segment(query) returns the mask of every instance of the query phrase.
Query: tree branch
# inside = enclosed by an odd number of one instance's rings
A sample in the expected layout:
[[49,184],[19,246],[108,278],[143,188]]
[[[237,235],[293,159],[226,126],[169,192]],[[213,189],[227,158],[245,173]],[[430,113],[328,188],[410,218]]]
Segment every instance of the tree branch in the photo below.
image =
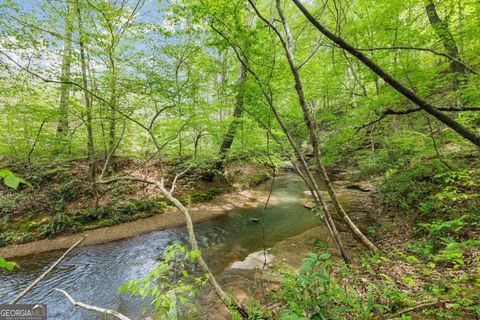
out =
[[29,286],[10,302],[11,304],[15,304],[43,279],[63,260],[73,249],[86,239],[86,237],[84,237],[80,239],[67,250],[53,265],[42,274],[33,281]]
[[121,320],[131,320],[131,319],[117,311],[103,308],[86,304],[75,300],[65,291],[61,289],[56,288],[53,290],[63,293],[67,298],[70,302],[72,304],[75,306],[88,310],[103,314],[104,315],[106,314],[114,317]]
[[450,302],[452,302],[455,300],[439,300],[437,301],[431,302],[421,303],[417,305],[401,310],[398,312],[385,318],[386,320],[390,320],[398,317],[402,315],[403,314],[418,310],[424,309],[430,307],[439,305]]
[[[368,123],[361,126],[356,129],[356,133],[363,129],[372,125],[379,122],[389,115],[404,115],[422,111],[422,109],[420,108],[411,109],[396,111],[392,109],[389,108],[384,111],[381,114],[378,118]],[[463,112],[480,111],[480,107],[466,107],[459,109],[460,108],[439,107],[438,110],[448,112]]]
[[173,193],[176,185],[177,180],[187,173],[190,169],[192,167],[191,163],[186,169],[175,176],[173,181],[172,184],[171,188],[169,192],[172,193]]
[[300,0],[291,0],[317,30],[323,34],[332,41],[358,59],[373,72],[383,79],[387,83],[399,93],[422,109],[453,130],[458,134],[478,147],[480,147],[480,135],[473,130],[464,126],[455,119],[438,110],[436,106],[428,102],[401,83],[369,58],[363,53],[348,43],[342,38],[331,32],[314,17],[303,5]]
[[108,102],[104,99],[88,89],[81,85],[77,83],[70,81],[66,81],[54,80],[46,78],[24,67],[17,62],[6,53],[2,50],[0,50],[0,54],[4,55],[7,59],[13,62],[17,67],[31,75],[47,83],[64,84],[72,85],[77,87],[80,89],[85,91],[92,96],[105,103],[108,104]]
[[435,55],[446,57],[446,58],[464,66],[464,67],[472,73],[478,75],[478,73],[470,67],[460,60],[448,54],[440,52],[430,48],[415,47],[407,46],[394,46],[390,47],[386,47],[364,48],[357,48],[357,50],[362,51],[373,51],[394,50],[403,50],[424,51],[429,52]]
[[319,49],[321,46],[322,48],[322,44],[320,41],[317,45],[307,58],[301,64],[297,66],[297,70],[299,70],[306,64],[307,64],[310,60],[316,53]]

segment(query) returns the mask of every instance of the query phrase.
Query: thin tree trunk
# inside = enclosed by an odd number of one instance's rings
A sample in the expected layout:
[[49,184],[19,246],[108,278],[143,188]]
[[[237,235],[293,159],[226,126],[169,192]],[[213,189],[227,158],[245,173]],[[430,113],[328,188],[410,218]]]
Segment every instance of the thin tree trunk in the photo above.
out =
[[312,118],[305,98],[301,77],[295,62],[293,51],[293,38],[290,29],[279,0],[277,0],[276,5],[278,13],[279,13],[286,36],[286,44],[284,47],[291,71],[293,77],[295,81],[295,86],[300,106],[304,115],[304,121],[309,131],[312,145],[317,166],[321,176],[326,185],[328,193],[337,212],[360,242],[361,242],[369,249],[373,251],[379,251],[377,247],[368,239],[354,223],[347,214],[343,207],[338,200],[329,177],[327,173],[321,157],[320,144],[318,138],[316,127]]
[[233,119],[223,139],[219,152],[219,159],[217,163],[217,168],[221,169],[228,153],[234,141],[238,125],[239,125],[243,111],[244,99],[245,91],[244,86],[247,76],[247,72],[246,68],[243,63],[240,63],[240,71],[237,83],[238,89],[236,96],[235,106],[233,114]]
[[83,39],[83,29],[81,11],[78,1],[76,0],[77,14],[79,33],[79,42],[80,54],[82,77],[82,81],[84,90],[85,102],[86,119],[87,137],[87,152],[88,158],[90,162],[90,180],[94,182],[96,173],[95,156],[92,119],[92,101],[88,89],[87,67],[84,44]]
[[70,91],[70,83],[69,85],[71,74],[72,50],[73,10],[70,0],[66,0],[67,10],[64,38],[65,40],[62,60],[61,77],[62,82],[61,87],[60,105],[59,107],[60,117],[57,128],[57,137],[64,138],[68,132],[69,128],[69,112],[68,108]]
[[[127,180],[141,182],[151,184],[157,187],[157,188],[165,198],[173,204],[181,213],[184,217],[186,224],[189,241],[192,251],[197,251],[201,252],[195,235],[193,222],[190,214],[188,210],[173,194],[177,180],[185,171],[176,176],[173,181],[171,189],[167,190],[164,185],[164,178],[162,172],[160,180],[142,178],[131,176],[127,176],[105,180],[98,181],[98,183],[110,183],[119,180]],[[244,307],[237,301],[228,296],[223,290],[210,270],[202,255],[200,255],[197,261],[198,265],[207,276],[209,282],[219,299],[223,302],[226,307],[234,307],[239,313],[243,319],[248,319],[248,314]],[[151,131],[148,131],[150,135],[154,135]],[[158,146],[156,142],[158,152],[162,150],[158,148]],[[108,167],[108,163],[105,163],[104,167]],[[102,179],[102,174],[99,178]]]
[[116,130],[116,120],[117,98],[117,89],[116,68],[115,59],[113,55],[113,52],[109,52],[110,67],[111,75],[111,91],[109,111],[110,113],[109,118],[110,116],[109,123],[109,138],[108,153],[111,157],[110,161],[111,167],[115,171],[115,166],[116,160],[115,162]]
[[[196,239],[192,220],[187,208],[164,187],[163,184],[157,181],[156,185],[164,196],[182,213],[184,217],[186,222],[190,245],[192,250],[201,252]],[[235,304],[237,311],[241,314],[242,318],[248,318],[248,315],[242,306],[236,301],[231,299],[223,290],[220,286],[211,272],[202,255],[198,256],[198,263],[203,272],[207,275],[208,280],[214,289],[215,292],[220,299],[227,305],[231,302]]]
[[[296,144],[292,145],[294,149],[297,161],[299,161],[304,169],[307,175],[304,174],[295,161],[291,157],[290,153],[286,151],[281,141],[279,141],[271,130],[269,126],[266,125],[252,113],[248,112],[267,132],[278,145],[282,151],[282,153],[286,158],[290,159],[293,166],[298,175],[300,176],[311,193],[317,205],[321,205],[322,209],[327,206],[323,200],[315,180],[311,172],[308,168],[308,165],[305,169],[306,162],[303,156],[303,161],[298,159],[297,154],[300,150]],[[349,259],[345,251],[339,235],[335,227],[335,225],[329,214],[323,215],[323,220],[330,234],[334,236],[334,243],[338,251],[342,256],[345,262],[349,264]],[[284,126],[283,120],[281,117],[276,119],[280,124]],[[269,103],[270,106],[270,99],[266,99]]]
[[[293,149],[297,159],[300,163],[306,174],[306,178],[304,180],[311,193],[316,203],[321,206],[324,214],[323,220],[329,231],[333,237],[335,245],[345,262],[349,264],[350,259],[346,251],[330,212],[328,206],[312,173],[308,166],[307,160],[306,160],[299,147],[291,135],[282,118],[279,114],[271,101],[269,101],[270,107],[288,140]],[[301,177],[305,177],[300,174],[301,170],[297,170]]]
[[43,128],[46,121],[45,118],[41,123],[41,125],[40,125],[35,138],[27,156],[27,160],[30,164],[31,160],[31,156],[34,151]]
[[341,38],[337,36],[324,27],[301,3],[299,0],[292,0],[294,3],[310,22],[324,35],[343,49],[347,51],[361,61],[375,73],[383,79],[386,83],[390,84],[393,88],[422,109],[456,132],[465,139],[480,147],[480,136],[469,129],[465,127],[449,116],[441,112],[437,108],[420,97],[399,82],[368,58],[368,57]]
[[[458,48],[455,40],[452,34],[449,29],[448,22],[440,18],[438,14],[433,0],[425,0],[425,5],[426,11],[429,21],[433,28],[437,36],[442,43],[447,53],[458,61],[451,60],[450,64],[450,68],[453,73],[463,74],[467,73],[464,65],[458,62],[461,61]],[[456,83],[458,86],[458,78]]]

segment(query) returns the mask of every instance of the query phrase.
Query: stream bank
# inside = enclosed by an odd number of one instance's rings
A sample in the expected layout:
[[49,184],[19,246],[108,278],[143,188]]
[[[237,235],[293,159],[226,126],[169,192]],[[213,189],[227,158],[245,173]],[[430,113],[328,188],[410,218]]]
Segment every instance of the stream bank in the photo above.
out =
[[[81,236],[88,235],[85,245],[117,240],[160,229],[176,227],[183,224],[183,219],[154,186],[124,181],[117,181],[111,184],[93,186],[89,179],[87,162],[76,161],[48,166],[23,168],[22,176],[32,184],[31,188],[24,187],[16,192],[0,185],[0,257],[7,258],[52,250],[67,248]],[[268,179],[271,171],[268,167],[254,162],[238,161],[231,161],[225,164],[224,172],[220,172],[207,163],[191,168],[177,183],[175,196],[192,210],[192,215],[195,222],[211,218],[237,206],[248,206],[254,200],[247,190]],[[128,174],[139,166],[139,161],[119,158],[117,162],[118,176]],[[167,186],[177,172],[185,170],[183,162],[165,161],[166,182]],[[135,171],[138,175],[157,178],[160,174],[160,163],[152,162]]]
[[[60,236],[52,239],[44,239],[33,242],[3,247],[0,247],[0,257],[7,258],[13,258],[68,248],[80,238],[86,237],[86,240],[82,242],[81,246],[85,246],[104,243],[123,239],[144,234],[155,231],[179,227],[185,224],[184,217],[176,210],[172,209],[162,213],[146,218],[120,224],[108,227],[99,228],[79,233]],[[188,207],[194,223],[198,223],[227,213],[234,208],[250,208],[259,204],[261,200],[253,190],[244,190],[241,191],[223,194],[208,202],[196,204]]]

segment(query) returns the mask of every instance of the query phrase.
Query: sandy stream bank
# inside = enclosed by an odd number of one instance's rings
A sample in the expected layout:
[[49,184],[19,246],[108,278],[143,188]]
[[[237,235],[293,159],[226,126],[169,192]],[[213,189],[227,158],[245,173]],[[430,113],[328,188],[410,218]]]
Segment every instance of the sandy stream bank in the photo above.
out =
[[[80,233],[70,234],[61,236],[51,239],[45,239],[28,243],[3,247],[0,248],[0,257],[8,259],[11,258],[25,256],[50,251],[64,249],[68,248],[80,238],[86,236],[86,240],[81,245],[83,246],[104,243],[123,239],[155,231],[182,226],[185,222],[183,217],[174,207],[170,210],[147,218],[108,227],[85,231]],[[253,190],[248,190],[238,191],[220,195],[213,200],[206,203],[200,203],[188,207],[194,223],[207,220],[227,213],[235,207],[252,207],[259,204],[262,197]]]

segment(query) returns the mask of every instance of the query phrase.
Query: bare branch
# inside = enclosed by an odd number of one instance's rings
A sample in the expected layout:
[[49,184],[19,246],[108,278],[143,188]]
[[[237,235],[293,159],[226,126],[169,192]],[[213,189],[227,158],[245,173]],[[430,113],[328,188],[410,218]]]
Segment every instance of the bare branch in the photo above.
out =
[[[164,187],[163,176],[161,180],[156,180],[145,178],[130,176],[122,176],[98,182],[100,183],[109,183],[121,180],[127,180],[148,183],[156,186],[164,197],[174,205],[183,215],[186,223],[190,246],[193,251],[197,250],[200,251],[195,235],[193,221],[187,208]],[[231,306],[232,301],[237,311],[241,314],[242,318],[247,319],[248,315],[243,306],[239,302],[228,297],[216,280],[202,256],[200,255],[198,259],[198,263],[203,272],[207,275],[208,280],[214,289],[214,290],[217,295],[227,307]]]
[[316,53],[322,45],[322,44],[320,41],[315,48],[305,60],[301,64],[297,66],[297,70],[300,70],[304,65],[310,61],[310,60]]
[[9,303],[14,304],[15,304],[23,297],[34,287],[50,273],[67,255],[77,246],[87,238],[85,237],[84,237],[80,239],[67,250],[54,264],[38,277],[24,290],[16,297]]
[[53,290],[55,290],[64,294],[70,302],[72,304],[75,306],[88,310],[103,314],[104,315],[110,315],[118,319],[123,320],[131,320],[131,319],[117,311],[103,308],[91,305],[86,304],[75,300],[65,291],[61,289],[56,288]]
[[101,101],[107,104],[109,103],[104,99],[88,89],[81,85],[77,83],[70,81],[64,81],[56,80],[45,78],[42,76],[32,71],[25,67],[24,67],[17,62],[6,53],[2,50],[0,50],[0,54],[4,55],[7,59],[13,62],[17,67],[31,75],[47,83],[63,84],[67,84],[75,86],[82,90],[86,91],[87,93]]
[[436,301],[423,303],[401,310],[398,312],[394,314],[387,317],[386,319],[389,320],[399,317],[403,314],[408,313],[419,310],[424,309],[431,307],[436,306],[450,302],[452,302],[456,300],[440,300]]
[[176,185],[177,180],[187,173],[190,169],[192,166],[192,164],[190,164],[185,170],[176,175],[172,183],[171,190],[168,192],[173,193],[174,190]]

